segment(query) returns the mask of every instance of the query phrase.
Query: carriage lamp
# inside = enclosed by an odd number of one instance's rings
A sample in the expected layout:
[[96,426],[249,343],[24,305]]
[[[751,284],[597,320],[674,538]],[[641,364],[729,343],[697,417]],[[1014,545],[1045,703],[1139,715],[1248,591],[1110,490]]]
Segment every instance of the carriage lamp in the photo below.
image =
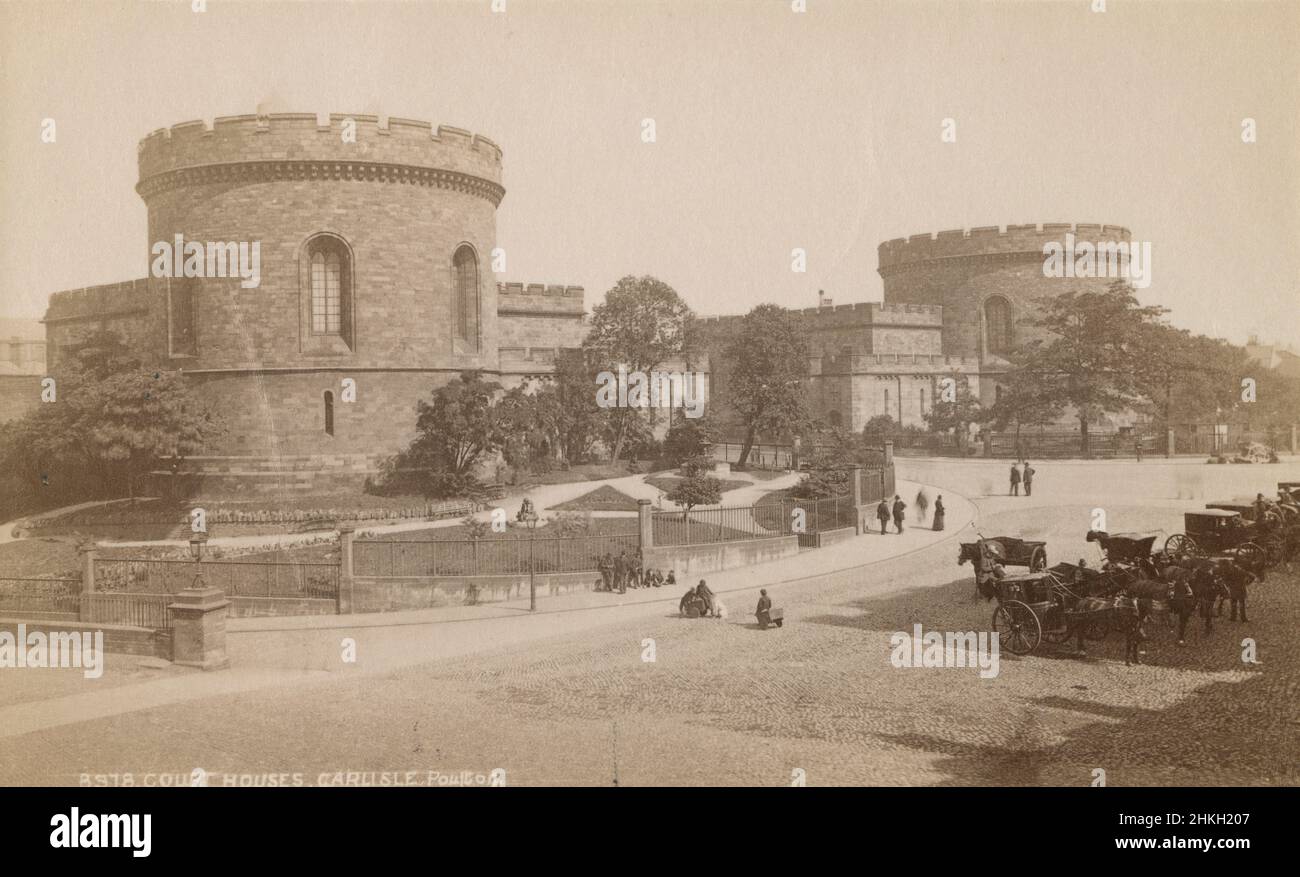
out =
[[530,532],[529,543],[529,568],[530,612],[536,611],[535,560],[535,530],[539,517],[529,499],[525,499],[516,517],[517,522],[526,524]]

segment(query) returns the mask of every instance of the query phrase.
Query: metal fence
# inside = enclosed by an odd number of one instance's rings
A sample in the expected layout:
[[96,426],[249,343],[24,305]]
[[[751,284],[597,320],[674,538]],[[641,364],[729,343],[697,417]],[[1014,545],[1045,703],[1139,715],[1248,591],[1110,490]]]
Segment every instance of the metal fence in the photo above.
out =
[[80,581],[76,579],[24,578],[7,578],[0,578],[0,614],[52,614],[77,616],[80,610]]
[[600,557],[606,553],[616,556],[625,551],[630,557],[639,547],[639,533],[590,536],[459,540],[358,539],[353,542],[353,571],[356,576],[404,577],[495,575],[526,575],[532,569],[539,573],[595,571]]
[[129,625],[146,628],[167,629],[173,627],[169,605],[175,600],[171,594],[126,593],[93,593],[86,596],[91,619],[96,623]]
[[336,599],[339,591],[339,565],[331,563],[311,563],[221,560],[213,561],[169,560],[131,558],[127,559],[96,559],[95,564],[96,591],[104,593],[174,594],[193,585],[201,574],[204,586],[220,588],[228,597],[275,597]]

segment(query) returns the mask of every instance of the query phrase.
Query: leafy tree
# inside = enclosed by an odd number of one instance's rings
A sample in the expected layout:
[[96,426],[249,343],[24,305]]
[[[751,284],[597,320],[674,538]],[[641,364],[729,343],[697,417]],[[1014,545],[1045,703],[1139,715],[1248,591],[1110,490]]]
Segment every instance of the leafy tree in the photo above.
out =
[[451,382],[434,390],[429,401],[420,400],[417,408],[416,437],[406,449],[386,461],[378,483],[372,488],[381,493],[402,493],[414,491],[433,497],[474,495],[483,488],[472,471],[485,455],[500,450],[506,437],[502,424],[502,414],[494,403],[501,390],[499,384],[483,380],[477,371],[467,371]]
[[829,443],[818,445],[809,463],[809,469],[790,492],[793,498],[812,500],[841,496],[852,492],[852,468],[858,459],[852,444],[843,433],[839,432],[838,436],[833,434]]
[[52,478],[76,478],[84,497],[86,483],[98,485],[100,492],[134,497],[140,478],[161,466],[162,457],[192,455],[221,430],[221,424],[176,370],[147,369],[114,332],[100,331],[69,350],[55,369],[57,401],[43,405],[4,428],[0,465],[24,479],[31,486],[49,484]]
[[1054,395],[1055,387],[1053,382],[1042,382],[1039,372],[1016,370],[1009,373],[1003,380],[1003,391],[995,403],[983,413],[983,421],[999,432],[1014,427],[1017,454],[1020,454],[1020,438],[1022,426],[1042,426],[1056,421],[1063,414],[1064,406]]
[[982,415],[980,403],[972,392],[966,375],[954,372],[946,377],[953,382],[948,393],[942,390],[935,394],[934,402],[929,411],[925,412],[923,416],[931,432],[946,432],[950,430],[954,433],[957,450],[963,454],[966,450],[970,424],[980,422]]
[[675,422],[668,431],[664,439],[663,451],[666,462],[671,466],[680,466],[697,459],[711,459],[713,443],[713,431],[707,417],[695,418],[687,418],[683,417]]
[[712,505],[720,503],[722,495],[721,483],[716,477],[696,471],[677,482],[666,495],[667,499],[683,507],[687,515],[697,505]]
[[1166,311],[1160,307],[1139,305],[1129,284],[1119,279],[1103,292],[1069,291],[1042,302],[1040,314],[1030,319],[1030,324],[1047,331],[1047,338],[1033,340],[1024,351],[1021,368],[1037,373],[1038,386],[1054,399],[1073,408],[1080,425],[1082,453],[1089,454],[1089,424],[1101,413],[1125,410],[1139,395],[1137,372],[1141,356],[1144,325],[1152,324]]
[[601,430],[601,411],[594,403],[598,369],[592,359],[591,351],[586,349],[561,350],[556,358],[554,375],[538,390],[538,400],[552,429],[564,460],[570,463],[578,463],[588,455]]
[[[691,311],[672,287],[651,276],[621,278],[607,294],[604,302],[593,309],[591,327],[583,345],[592,361],[602,369],[615,373],[621,364],[630,372],[648,373],[665,361],[681,355],[685,348]],[[609,409],[607,418],[610,422],[606,430],[612,449],[612,460],[618,461],[630,429],[636,431],[635,420],[644,419],[644,410],[624,407]]]
[[723,353],[726,364],[728,401],[743,422],[744,438],[736,468],[743,469],[757,437],[768,432],[799,430],[808,420],[805,398],[808,373],[808,346],[806,335],[794,316],[778,305],[764,304],[754,308],[741,321],[739,332]]

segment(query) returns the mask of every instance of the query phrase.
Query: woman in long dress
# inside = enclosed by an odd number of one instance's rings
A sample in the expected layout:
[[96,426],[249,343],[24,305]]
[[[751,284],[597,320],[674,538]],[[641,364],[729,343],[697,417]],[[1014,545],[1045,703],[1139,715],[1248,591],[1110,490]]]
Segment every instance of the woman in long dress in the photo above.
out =
[[942,531],[944,528],[944,516],[945,512],[941,494],[936,499],[934,507],[934,513],[932,531]]

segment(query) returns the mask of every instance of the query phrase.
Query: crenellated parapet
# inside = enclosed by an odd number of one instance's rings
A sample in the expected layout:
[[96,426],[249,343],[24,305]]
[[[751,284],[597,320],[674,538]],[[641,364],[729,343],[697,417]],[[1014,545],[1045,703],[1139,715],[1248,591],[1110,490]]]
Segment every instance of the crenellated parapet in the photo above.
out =
[[497,305],[499,314],[574,316],[581,317],[585,312],[584,307],[585,291],[583,287],[545,284],[497,283]]
[[60,291],[50,295],[43,322],[50,324],[72,321],[102,321],[109,318],[130,314],[146,312],[149,304],[150,282],[149,277],[135,280]]
[[984,259],[992,261],[1013,261],[1023,259],[1043,259],[1043,246],[1049,242],[1064,242],[1066,233],[1074,234],[1076,240],[1094,242],[1130,242],[1130,230],[1122,226],[1085,223],[1045,223],[1039,224],[996,226],[948,230],[885,241],[878,246],[878,272],[883,276],[944,260],[965,259]]
[[345,179],[431,186],[459,190],[483,197],[498,205],[505,192],[501,184],[502,150],[490,139],[462,129],[402,118],[339,114],[321,118],[314,114],[281,113],[216,118],[210,126],[205,121],[193,121],[158,130],[141,139],[138,150],[139,182],[136,189],[146,201],[155,193],[180,186],[217,182],[295,179]]

